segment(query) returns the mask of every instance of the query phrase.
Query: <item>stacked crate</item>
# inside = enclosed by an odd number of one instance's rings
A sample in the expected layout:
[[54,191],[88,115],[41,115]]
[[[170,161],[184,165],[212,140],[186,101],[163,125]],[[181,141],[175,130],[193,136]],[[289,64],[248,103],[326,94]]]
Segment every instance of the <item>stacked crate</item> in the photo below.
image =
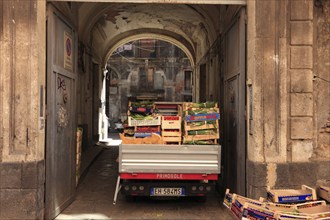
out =
[[[134,137],[138,138],[142,138],[151,136],[152,133],[160,134],[160,130],[161,118],[159,115],[155,114],[155,105],[148,102],[145,106],[143,103],[144,102],[136,103],[129,102],[128,111],[128,128],[126,128],[127,131],[130,127],[130,129],[134,129]],[[133,118],[133,114],[135,115]]]
[[188,144],[217,144],[219,137],[219,124],[218,120],[220,119],[219,109],[217,103],[213,103],[209,102],[205,103],[189,103],[183,103],[183,110],[185,115],[184,118],[184,132],[183,143]]
[[180,145],[182,142],[182,102],[155,102],[156,107],[156,111],[161,115],[162,138],[164,143],[167,144],[175,144]]
[[162,127],[162,134],[163,142],[166,144],[176,144],[181,145],[182,138],[182,134],[181,130],[182,124],[181,116],[162,116],[162,123],[161,121]]

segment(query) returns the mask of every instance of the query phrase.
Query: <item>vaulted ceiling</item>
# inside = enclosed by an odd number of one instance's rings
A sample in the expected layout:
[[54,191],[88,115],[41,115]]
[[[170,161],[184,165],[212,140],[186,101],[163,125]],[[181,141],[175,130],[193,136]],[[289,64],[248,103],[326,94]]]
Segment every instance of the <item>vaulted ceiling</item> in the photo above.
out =
[[173,4],[133,4],[111,3],[80,3],[79,12],[79,39],[91,47],[93,52],[102,62],[106,62],[111,52],[120,45],[136,39],[149,38],[154,38],[168,41],[175,44],[185,51],[190,58],[194,60],[200,59],[216,38],[219,33],[220,11],[220,6],[216,5],[195,5]]

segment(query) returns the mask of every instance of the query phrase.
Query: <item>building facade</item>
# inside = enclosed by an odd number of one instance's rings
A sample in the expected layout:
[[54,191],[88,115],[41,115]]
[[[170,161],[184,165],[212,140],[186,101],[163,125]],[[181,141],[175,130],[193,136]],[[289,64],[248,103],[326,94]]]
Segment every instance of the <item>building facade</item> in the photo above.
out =
[[[235,1],[226,0],[192,1],[174,0],[78,2],[26,0],[9,1],[1,0],[0,5],[0,206],[0,219],[41,219],[53,216],[69,203],[70,199],[57,210],[52,198],[57,192],[49,192],[50,183],[46,179],[53,174],[48,164],[57,164],[52,153],[59,145],[50,145],[50,127],[59,139],[63,128],[75,134],[76,124],[85,124],[88,128],[87,140],[90,145],[103,133],[98,113],[102,111],[104,100],[102,96],[103,70],[112,52],[119,46],[136,39],[153,38],[171,42],[183,50],[192,63],[195,82],[192,97],[195,102],[211,95],[223,108],[224,121],[222,145],[226,148],[228,138],[233,137],[236,141],[236,147],[241,153],[233,155],[235,162],[229,162],[231,153],[228,149],[224,155],[223,186],[253,198],[265,196],[266,186],[288,188],[299,187],[302,183],[313,187],[330,184],[330,60],[330,2],[326,0],[281,0],[265,1],[261,0]],[[58,74],[54,84],[60,96],[60,101],[52,103],[49,67],[54,71],[62,71],[59,64],[64,62],[64,69],[71,70],[64,74],[66,81],[58,81]],[[62,42],[59,47],[50,45],[59,20],[51,18],[54,14],[69,27],[62,28],[68,34],[66,48]],[[73,100],[72,112],[64,107]],[[235,134],[228,134],[228,129],[237,129]],[[74,141],[70,139],[71,147],[75,150]],[[133,6],[126,3],[142,3]],[[155,13],[150,12],[151,5]],[[63,40],[63,34],[57,38]]]

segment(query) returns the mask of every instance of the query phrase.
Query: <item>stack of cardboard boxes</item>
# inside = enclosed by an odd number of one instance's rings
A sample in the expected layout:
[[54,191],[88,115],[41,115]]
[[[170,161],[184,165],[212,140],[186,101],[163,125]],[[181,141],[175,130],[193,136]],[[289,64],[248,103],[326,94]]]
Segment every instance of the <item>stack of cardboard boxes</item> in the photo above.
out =
[[[223,203],[233,214],[236,218],[245,220],[249,219],[258,220],[324,220],[330,220],[330,206],[326,204],[326,201],[322,200],[317,200],[316,190],[310,187],[304,185],[299,189],[267,189],[267,200],[261,197],[259,200],[255,200],[238,195],[234,193],[230,193],[228,188],[227,189]],[[319,198],[327,199],[329,203],[329,191],[325,194],[318,194]],[[320,188],[327,189],[327,187],[319,187],[318,192]]]

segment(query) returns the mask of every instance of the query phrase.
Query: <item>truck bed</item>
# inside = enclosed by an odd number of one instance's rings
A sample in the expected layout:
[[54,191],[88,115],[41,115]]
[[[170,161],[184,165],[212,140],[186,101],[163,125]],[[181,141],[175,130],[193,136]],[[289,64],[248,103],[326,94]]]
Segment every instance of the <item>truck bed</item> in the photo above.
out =
[[125,144],[121,144],[119,147],[119,173],[188,173],[193,174],[197,173],[208,174],[220,174],[221,154],[221,145],[169,145]]

